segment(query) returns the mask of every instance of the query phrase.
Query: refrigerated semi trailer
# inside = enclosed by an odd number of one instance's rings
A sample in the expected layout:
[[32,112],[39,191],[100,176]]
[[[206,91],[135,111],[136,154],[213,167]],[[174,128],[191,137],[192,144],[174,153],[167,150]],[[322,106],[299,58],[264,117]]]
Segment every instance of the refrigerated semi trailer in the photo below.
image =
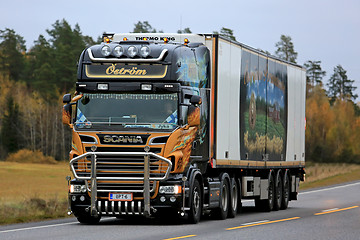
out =
[[73,213],[81,223],[97,223],[102,216],[116,216],[136,215],[148,217],[165,212],[169,216],[178,215],[196,224],[205,212],[219,219],[234,217],[241,208],[241,199],[254,199],[255,206],[265,211],[287,209],[289,201],[297,199],[300,181],[304,180],[305,154],[305,102],[306,76],[304,68],[254,49],[244,44],[213,34],[130,33],[126,34],[104,34],[102,43],[86,48],[81,54],[78,64],[76,91],[74,95],[66,94],[63,98],[63,123],[69,125],[72,131],[72,148],[70,154],[70,167],[73,177],[69,179],[69,214]]

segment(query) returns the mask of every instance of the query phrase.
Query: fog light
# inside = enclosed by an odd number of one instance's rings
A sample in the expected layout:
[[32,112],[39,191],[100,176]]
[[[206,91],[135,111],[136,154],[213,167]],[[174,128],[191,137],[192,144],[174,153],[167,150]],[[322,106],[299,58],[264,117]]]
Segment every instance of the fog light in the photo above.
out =
[[170,201],[173,202],[177,201],[176,200],[176,197],[172,196],[171,198],[170,196]]
[[166,199],[163,195],[160,199],[161,202],[165,202],[166,200]]
[[76,201],[76,196],[72,196],[72,201]]
[[84,185],[81,186],[81,190],[84,194],[87,190],[85,185]]
[[108,83],[100,83],[97,85],[97,89],[100,90],[108,90]]
[[81,196],[80,199],[80,201],[84,201],[85,200],[85,196]]

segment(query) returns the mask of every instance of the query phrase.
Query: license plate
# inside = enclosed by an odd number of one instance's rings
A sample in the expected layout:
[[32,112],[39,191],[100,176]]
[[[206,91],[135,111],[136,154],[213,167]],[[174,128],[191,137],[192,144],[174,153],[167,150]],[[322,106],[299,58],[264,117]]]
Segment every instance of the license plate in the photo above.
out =
[[109,200],[112,201],[131,201],[133,200],[133,196],[132,193],[110,193],[109,196]]

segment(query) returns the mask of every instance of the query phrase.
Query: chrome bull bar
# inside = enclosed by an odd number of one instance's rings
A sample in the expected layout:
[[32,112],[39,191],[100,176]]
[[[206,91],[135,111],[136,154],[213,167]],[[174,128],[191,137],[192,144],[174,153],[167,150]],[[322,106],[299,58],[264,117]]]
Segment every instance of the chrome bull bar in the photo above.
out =
[[[97,182],[100,180],[116,181],[117,180],[139,181],[143,181],[144,212],[144,216],[150,216],[150,181],[159,181],[166,180],[169,176],[172,166],[171,161],[163,157],[151,152],[88,152],[72,159],[70,162],[71,171],[76,179],[90,181],[91,187],[91,210],[90,212],[92,216],[97,216],[99,212],[96,205],[97,199]],[[113,177],[105,177],[97,176],[97,168],[98,162],[97,158],[101,156],[118,157],[125,157],[129,156],[138,157],[144,157],[143,172],[143,176],[135,176],[121,177],[117,176]],[[150,157],[152,157],[167,165],[166,171],[163,175],[159,177],[151,176],[150,165]],[[91,170],[89,176],[80,176],[77,170],[74,165],[78,164],[79,160],[85,159],[90,156],[91,162]]]

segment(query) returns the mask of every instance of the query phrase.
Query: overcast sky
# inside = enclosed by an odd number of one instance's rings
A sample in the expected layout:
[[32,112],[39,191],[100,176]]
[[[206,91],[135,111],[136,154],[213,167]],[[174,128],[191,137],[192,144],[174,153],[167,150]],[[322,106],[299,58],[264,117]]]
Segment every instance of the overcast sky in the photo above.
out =
[[72,27],[78,23],[84,35],[88,35],[96,39],[105,31],[112,32],[128,32],[132,31],[136,22],[141,21],[147,21],[156,29],[171,33],[183,28],[189,27],[193,33],[211,33],[225,27],[232,29],[237,40],[252,47],[266,50],[274,54],[275,50],[275,43],[280,40],[280,34],[291,36],[295,49],[298,53],[297,63],[303,65],[306,60],[320,60],[322,68],[328,73],[323,80],[326,84],[335,66],[341,64],[347,72],[348,78],[355,80],[356,92],[360,97],[360,0],[304,0],[300,1],[288,0],[266,0],[228,1],[224,0],[178,1],[161,1],[139,0],[129,1],[61,0],[0,0],[1,5],[0,24],[0,29],[10,28],[15,30],[17,34],[23,36],[29,49],[41,33],[47,37],[46,29],[51,29],[56,20],[66,19]]

